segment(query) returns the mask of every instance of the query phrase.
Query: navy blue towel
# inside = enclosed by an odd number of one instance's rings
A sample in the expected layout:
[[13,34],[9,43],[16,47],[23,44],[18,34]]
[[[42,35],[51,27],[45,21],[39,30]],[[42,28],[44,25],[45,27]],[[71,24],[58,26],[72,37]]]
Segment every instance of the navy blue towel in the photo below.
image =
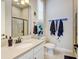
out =
[[68,56],[67,57],[65,54],[64,59],[78,59],[76,57]]
[[58,34],[57,34],[59,38],[62,34],[63,37],[64,28],[63,30],[63,23],[61,19],[59,23]]
[[57,27],[58,23],[58,20],[56,20],[56,31],[57,29],[58,25]]
[[56,33],[55,28],[55,23],[53,19],[50,26],[50,34],[53,35],[51,34],[55,35],[55,31]]
[[37,34],[37,27],[38,26],[34,25],[33,33],[36,34]]

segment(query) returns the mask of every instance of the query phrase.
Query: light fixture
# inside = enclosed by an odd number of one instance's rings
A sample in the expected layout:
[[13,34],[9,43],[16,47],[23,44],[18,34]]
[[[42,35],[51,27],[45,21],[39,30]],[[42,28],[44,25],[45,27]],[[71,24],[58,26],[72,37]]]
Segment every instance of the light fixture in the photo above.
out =
[[18,0],[13,0],[16,2],[18,2]]
[[16,4],[20,4],[25,5],[27,3],[29,3],[29,0],[13,0],[13,1],[18,3]]
[[25,1],[23,0],[21,0],[21,4],[24,5],[25,3]]
[[29,0],[25,0],[25,3],[29,3]]

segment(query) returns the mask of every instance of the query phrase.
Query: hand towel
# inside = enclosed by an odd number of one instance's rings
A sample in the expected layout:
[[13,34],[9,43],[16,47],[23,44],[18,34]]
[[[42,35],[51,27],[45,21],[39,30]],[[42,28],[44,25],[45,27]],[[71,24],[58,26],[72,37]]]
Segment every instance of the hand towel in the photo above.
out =
[[64,28],[63,27],[63,23],[61,19],[59,23],[58,34],[57,34],[59,38],[62,34],[63,37]]
[[37,34],[37,27],[38,26],[34,25],[33,33],[36,34]]
[[55,31],[56,33],[55,28],[55,23],[53,19],[50,26],[50,34],[53,35],[51,34],[55,35]]

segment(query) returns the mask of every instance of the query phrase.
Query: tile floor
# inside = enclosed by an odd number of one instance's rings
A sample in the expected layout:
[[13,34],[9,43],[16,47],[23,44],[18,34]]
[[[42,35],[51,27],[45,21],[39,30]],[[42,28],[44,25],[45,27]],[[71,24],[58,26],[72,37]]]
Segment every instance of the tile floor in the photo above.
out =
[[[54,54],[51,54],[45,53],[45,58],[43,59],[64,59],[64,55],[70,56],[74,56],[73,53],[65,52],[63,52],[55,51]],[[45,52],[46,52],[46,51],[45,50]]]

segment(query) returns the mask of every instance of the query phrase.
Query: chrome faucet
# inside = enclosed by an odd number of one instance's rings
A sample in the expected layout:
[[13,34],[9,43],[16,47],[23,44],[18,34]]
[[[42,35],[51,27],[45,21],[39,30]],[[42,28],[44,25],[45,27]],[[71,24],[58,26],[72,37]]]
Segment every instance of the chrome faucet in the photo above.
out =
[[19,39],[15,40],[15,43],[21,43],[21,39],[23,38],[19,37],[17,38]]

